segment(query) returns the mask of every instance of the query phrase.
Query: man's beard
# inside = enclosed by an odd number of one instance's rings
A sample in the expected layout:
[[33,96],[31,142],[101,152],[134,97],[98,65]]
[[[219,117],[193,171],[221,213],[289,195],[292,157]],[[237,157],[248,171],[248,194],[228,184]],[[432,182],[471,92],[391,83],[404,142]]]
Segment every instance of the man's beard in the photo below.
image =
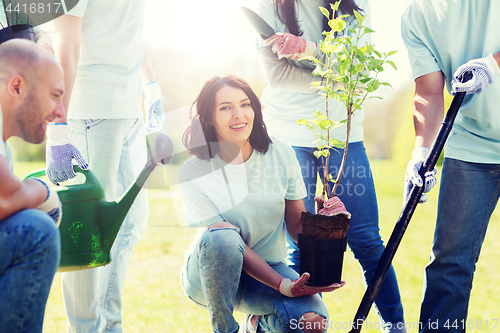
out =
[[19,126],[21,130],[22,138],[25,141],[30,143],[39,144],[43,142],[45,138],[45,132],[43,129],[44,120],[40,117],[42,117],[41,111],[38,107],[36,99],[34,93],[30,92],[27,96],[24,101],[19,107],[16,113],[16,119]]

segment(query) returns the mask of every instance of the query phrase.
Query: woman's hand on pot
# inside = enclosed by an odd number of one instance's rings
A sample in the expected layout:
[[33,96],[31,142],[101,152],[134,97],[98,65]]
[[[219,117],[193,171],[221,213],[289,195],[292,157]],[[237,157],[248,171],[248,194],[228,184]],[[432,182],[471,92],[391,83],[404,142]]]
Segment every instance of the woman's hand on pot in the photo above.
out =
[[291,297],[297,297],[310,295],[314,295],[318,293],[326,292],[330,292],[342,287],[346,284],[343,280],[340,284],[336,283],[329,285],[320,287],[305,285],[311,275],[307,272],[302,274],[299,278],[292,281],[286,278],[282,279],[279,284],[278,289],[280,293],[286,296]]

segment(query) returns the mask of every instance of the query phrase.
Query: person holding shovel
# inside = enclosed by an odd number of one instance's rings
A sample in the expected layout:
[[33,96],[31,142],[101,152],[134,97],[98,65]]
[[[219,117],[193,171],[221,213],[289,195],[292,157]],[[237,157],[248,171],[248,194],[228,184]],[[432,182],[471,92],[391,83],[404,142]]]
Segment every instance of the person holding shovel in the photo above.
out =
[[[413,106],[415,133],[415,148],[408,166],[405,179],[405,188],[410,189],[412,185],[425,187],[425,192],[429,191],[436,182],[434,172],[421,179],[418,172],[439,129],[444,113],[443,91],[445,84],[450,93],[463,92],[467,94],[456,118],[455,123],[445,146],[444,157],[438,203],[436,226],[429,264],[425,268],[424,289],[420,315],[421,332],[463,332],[468,328],[467,315],[475,268],[491,215],[497,205],[500,194],[500,123],[498,114],[500,102],[500,40],[498,36],[500,25],[497,15],[500,11],[500,2],[493,0],[479,1],[413,0],[402,17],[402,35],[409,54],[415,82],[415,96]],[[472,72],[472,78],[466,82],[460,82],[465,72]]]
[[[104,2],[96,0],[81,0],[70,12],[54,20],[54,26],[58,39],[55,50],[64,70],[67,93],[64,99],[66,114],[56,123],[49,124],[47,146],[47,174],[54,183],[59,183],[75,176],[73,170],[72,160],[79,148],[90,168],[104,187],[106,200],[116,200],[134,181],[147,161],[146,131],[159,130],[163,124],[163,112],[159,84],[149,79],[145,88],[146,96],[147,126],[144,126],[141,104],[142,95],[141,68],[144,63],[143,35],[144,1],[137,2],[132,0]],[[147,192],[141,190],[130,209],[111,248],[112,262],[107,266],[62,274],[62,285],[69,332],[122,332],[121,297],[125,278],[133,248],[139,241],[147,225],[148,217]]]
[[[321,61],[324,57],[318,43],[323,39],[322,31],[330,29],[326,23],[326,19],[319,9],[320,5],[330,10],[330,4],[337,1],[314,1],[296,0],[274,1],[261,0],[250,8],[256,8],[257,13],[277,33],[266,40],[258,39],[257,50],[264,75],[268,83],[263,92],[264,118],[271,134],[284,140],[292,145],[300,165],[308,196],[304,200],[307,211],[316,214],[315,199],[318,175],[324,175],[322,159],[315,157],[315,136],[307,127],[298,125],[296,121],[300,119],[311,119],[315,110],[325,110],[325,97],[321,94],[322,90],[312,87],[311,83],[320,81],[319,77],[312,74],[314,67],[306,60],[294,61],[311,54]],[[370,166],[363,142],[363,128],[364,110],[360,109],[352,120],[349,150],[343,175],[336,193],[351,214],[350,226],[347,235],[349,246],[360,263],[365,283],[369,283],[384,249],[384,245],[379,233],[378,209],[375,189]],[[384,332],[404,332],[404,314],[395,272],[391,266],[375,304]],[[353,14],[354,9],[367,16],[363,24],[370,26],[370,13],[368,2],[364,0],[342,0],[339,8],[341,13],[351,15],[347,20],[348,24],[343,33],[348,33],[349,26],[357,22]],[[343,104],[333,99],[329,101],[330,119],[340,121],[345,119],[347,113]],[[330,153],[329,172],[335,179],[339,170],[344,150],[340,149]],[[289,238],[290,265],[299,271],[299,251],[295,242]],[[346,125],[330,130],[330,137],[343,141],[346,137]]]
[[305,210],[302,199],[306,194],[298,163],[292,148],[280,140],[269,137],[262,117],[260,101],[245,80],[229,75],[224,77],[214,77],[206,82],[193,106],[196,112],[183,138],[184,144],[193,156],[184,163],[178,173],[178,182],[183,201],[187,225],[200,228],[185,257],[184,265],[181,271],[181,282],[186,295],[209,311],[214,332],[236,333],[240,328],[233,316],[234,309],[247,314],[239,332],[325,332],[328,326],[328,312],[321,298],[317,293],[333,291],[343,286],[344,282],[321,287],[312,287],[305,284],[310,276],[307,272],[300,276],[286,264],[286,236],[284,218],[290,235],[296,239],[301,230],[300,215]]
[[62,115],[64,111],[62,101],[64,90],[64,84],[62,68],[53,56],[41,47],[31,41],[16,39],[0,44],[0,237],[0,333],[31,333],[42,332],[43,321],[46,303],[53,278],[59,265],[60,255],[60,238],[56,223],[61,222],[62,208],[57,193],[40,180],[32,179],[21,181],[12,174],[13,168],[12,150],[6,142],[10,137],[18,137],[30,143],[39,144],[44,141],[47,123]]

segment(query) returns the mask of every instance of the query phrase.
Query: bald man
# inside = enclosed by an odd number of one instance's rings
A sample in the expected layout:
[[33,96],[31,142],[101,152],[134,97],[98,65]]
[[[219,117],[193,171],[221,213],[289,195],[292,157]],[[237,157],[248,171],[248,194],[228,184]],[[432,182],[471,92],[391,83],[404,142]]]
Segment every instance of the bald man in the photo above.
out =
[[[59,264],[60,254],[60,237],[55,220],[60,219],[61,207],[57,194],[43,182],[36,179],[21,181],[13,175],[12,151],[6,142],[11,137],[16,136],[30,143],[38,144],[44,141],[47,124],[60,116],[63,109],[62,98],[64,91],[63,71],[57,61],[50,53],[31,41],[16,39],[0,44],[0,135],[2,139],[0,143],[0,307],[0,333],[42,332],[43,319],[46,303],[53,278]],[[58,216],[51,214],[56,211]]]

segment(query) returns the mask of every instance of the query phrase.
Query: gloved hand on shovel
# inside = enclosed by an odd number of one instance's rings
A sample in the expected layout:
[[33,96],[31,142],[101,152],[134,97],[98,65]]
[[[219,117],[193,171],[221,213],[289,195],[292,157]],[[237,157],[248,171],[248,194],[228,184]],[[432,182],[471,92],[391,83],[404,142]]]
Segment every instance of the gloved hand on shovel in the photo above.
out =
[[[419,172],[428,156],[429,152],[429,149],[425,147],[420,147],[414,149],[412,153],[412,159],[408,163],[405,175],[404,188],[404,201],[405,203],[413,185],[420,187],[424,186],[424,182],[420,176]],[[427,193],[434,187],[437,182],[436,173],[437,175],[437,169],[435,166],[432,171],[427,172],[425,175],[425,185],[423,193]],[[420,200],[419,198],[419,203],[424,203],[428,200],[427,195],[422,194]]]
[[276,33],[264,41],[264,45],[268,45],[273,44],[272,51],[277,54],[279,59],[282,59],[283,57],[287,57],[293,60],[298,60],[304,57],[309,56],[314,56],[316,50],[317,44],[311,41],[307,41],[300,37],[289,33]]
[[284,295],[290,297],[297,297],[309,295],[314,295],[318,293],[326,292],[330,292],[342,287],[346,284],[343,280],[340,284],[336,283],[331,285],[319,287],[310,286],[306,285],[307,280],[309,279],[310,275],[309,273],[303,273],[298,279],[292,280],[285,278],[280,281],[278,288],[279,292]]
[[62,217],[62,205],[59,198],[57,192],[53,188],[48,186],[45,182],[39,179],[35,178],[34,179],[39,181],[46,186],[48,193],[46,198],[44,202],[36,208],[48,214],[55,222],[57,227],[59,227]]
[[146,113],[145,123],[146,135],[157,132],[162,128],[165,116],[163,105],[163,99],[160,88],[158,82],[154,81],[145,86],[143,90],[145,94],[144,106]]
[[[466,92],[466,94],[475,94],[479,93],[490,84],[493,82],[493,77],[500,74],[500,69],[499,65],[491,53],[486,57],[472,60],[461,66],[455,71],[451,84],[452,84],[452,94],[454,95],[458,92]],[[474,75],[471,79],[465,82],[461,82],[462,75],[469,70]]]
[[75,159],[80,167],[85,170],[88,169],[88,164],[83,157],[73,142],[69,139],[67,127],[67,123],[57,123],[59,124],[50,123],[47,128],[46,157],[46,175],[55,185],[59,185],[59,182],[63,182],[76,176],[74,172],[72,160]]

